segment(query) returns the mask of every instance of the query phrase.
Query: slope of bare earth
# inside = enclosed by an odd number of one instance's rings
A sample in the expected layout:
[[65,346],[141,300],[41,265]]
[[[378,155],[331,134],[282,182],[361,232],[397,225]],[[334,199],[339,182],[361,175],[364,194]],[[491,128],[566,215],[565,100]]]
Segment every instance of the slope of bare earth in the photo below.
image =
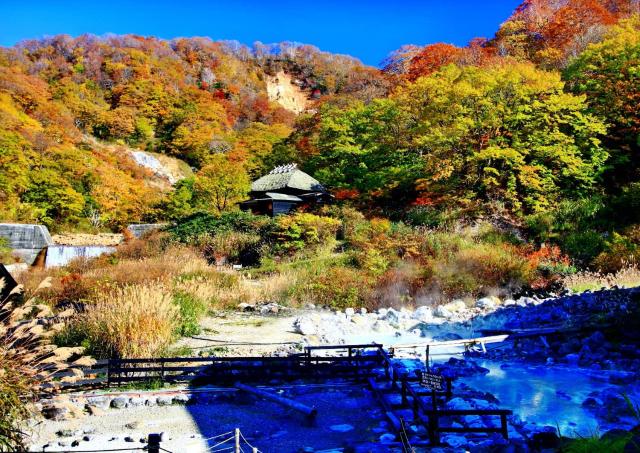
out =
[[267,76],[266,82],[267,86],[267,92],[269,100],[277,102],[285,108],[295,113],[301,113],[306,110],[309,102],[307,94],[299,86],[294,83],[291,76],[283,71],[279,71],[275,76]]

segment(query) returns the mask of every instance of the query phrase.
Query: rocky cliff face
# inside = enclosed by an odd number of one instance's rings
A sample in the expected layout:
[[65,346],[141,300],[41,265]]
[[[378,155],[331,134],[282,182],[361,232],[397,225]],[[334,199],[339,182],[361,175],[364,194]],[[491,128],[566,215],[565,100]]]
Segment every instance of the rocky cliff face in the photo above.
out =
[[277,102],[286,109],[298,114],[303,112],[307,109],[309,101],[307,95],[295,82],[290,75],[280,70],[275,76],[268,76],[266,80],[267,86],[267,92],[269,100]]

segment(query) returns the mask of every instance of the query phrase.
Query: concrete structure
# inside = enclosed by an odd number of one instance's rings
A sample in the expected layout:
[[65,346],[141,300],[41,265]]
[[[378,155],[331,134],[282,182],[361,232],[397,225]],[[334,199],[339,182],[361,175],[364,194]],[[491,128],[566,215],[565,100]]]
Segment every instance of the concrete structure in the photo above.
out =
[[127,226],[127,230],[136,238],[139,238],[143,236],[147,233],[153,231],[162,229],[169,226],[169,223],[158,223],[154,224],[131,224]]
[[28,224],[12,224],[2,223],[0,226],[0,238],[6,239],[9,247],[13,250],[13,254],[17,256],[24,262],[28,264],[32,264],[40,252],[53,244],[53,241],[46,226],[42,225]]

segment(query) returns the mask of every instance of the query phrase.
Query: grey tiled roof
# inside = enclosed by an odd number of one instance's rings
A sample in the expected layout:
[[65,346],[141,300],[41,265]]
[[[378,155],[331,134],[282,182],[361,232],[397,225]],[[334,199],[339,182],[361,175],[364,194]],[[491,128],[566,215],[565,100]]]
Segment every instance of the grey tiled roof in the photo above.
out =
[[325,191],[326,189],[314,178],[296,168],[295,164],[277,167],[268,174],[260,178],[252,183],[251,191],[260,192],[276,191],[287,187],[304,191],[312,192]]

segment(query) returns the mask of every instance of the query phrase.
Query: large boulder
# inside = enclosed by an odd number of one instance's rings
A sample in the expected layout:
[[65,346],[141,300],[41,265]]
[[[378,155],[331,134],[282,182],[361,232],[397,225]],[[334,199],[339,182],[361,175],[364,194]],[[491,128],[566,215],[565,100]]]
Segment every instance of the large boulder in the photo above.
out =
[[420,322],[426,323],[430,322],[433,318],[433,312],[431,308],[426,306],[420,306],[413,312],[412,318]]
[[296,332],[303,335],[314,335],[318,333],[318,327],[316,323],[311,319],[307,317],[299,317],[294,320],[293,326]]

